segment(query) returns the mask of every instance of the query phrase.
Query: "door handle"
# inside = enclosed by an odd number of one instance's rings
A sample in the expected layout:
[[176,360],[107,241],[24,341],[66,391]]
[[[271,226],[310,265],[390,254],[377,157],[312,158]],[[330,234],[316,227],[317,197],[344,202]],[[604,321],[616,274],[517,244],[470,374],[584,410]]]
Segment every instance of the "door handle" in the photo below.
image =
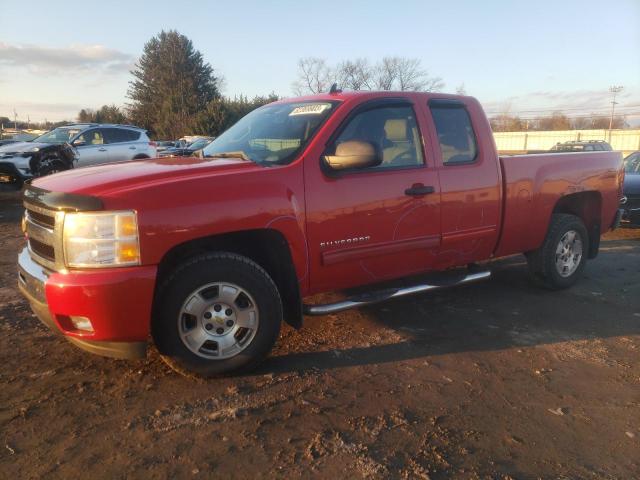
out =
[[107,151],[107,149],[103,147],[102,147],[97,150],[103,152]]
[[134,146],[130,146],[129,149],[134,150],[137,148]]
[[420,184],[416,184],[411,187],[405,190],[405,194],[411,196],[420,196],[434,193],[436,189],[432,186],[427,186]]

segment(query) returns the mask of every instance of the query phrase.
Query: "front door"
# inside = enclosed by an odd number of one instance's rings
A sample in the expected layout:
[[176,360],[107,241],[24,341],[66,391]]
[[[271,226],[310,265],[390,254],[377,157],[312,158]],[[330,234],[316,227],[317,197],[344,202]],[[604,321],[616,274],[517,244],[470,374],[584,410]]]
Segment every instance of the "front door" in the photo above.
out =
[[426,155],[414,108],[408,100],[387,99],[365,104],[355,109],[328,143],[326,154],[333,155],[342,142],[365,142],[373,146],[379,157],[378,165],[353,170],[335,175],[320,161],[310,161],[305,165],[307,226],[310,272],[313,291],[338,289],[395,278],[427,270],[435,260],[440,243],[440,192],[437,171],[434,167],[429,148]]
[[102,129],[94,128],[86,131],[81,134],[75,139],[73,143],[78,152],[78,159],[76,167],[84,167],[108,162],[108,152]]

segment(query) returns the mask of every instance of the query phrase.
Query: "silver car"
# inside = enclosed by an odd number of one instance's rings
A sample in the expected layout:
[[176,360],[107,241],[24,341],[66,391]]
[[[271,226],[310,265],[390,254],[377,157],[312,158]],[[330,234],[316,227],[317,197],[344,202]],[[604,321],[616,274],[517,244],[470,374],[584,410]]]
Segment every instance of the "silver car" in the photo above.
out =
[[0,182],[21,182],[35,176],[42,176],[64,170],[126,160],[153,158],[157,156],[156,143],[150,140],[145,130],[134,126],[113,124],[73,124],[59,127],[28,142],[17,142],[0,147]]
[[117,161],[157,157],[156,143],[149,140],[145,130],[133,126],[100,124],[90,126],[77,134],[69,142],[77,151],[76,167],[81,167]]

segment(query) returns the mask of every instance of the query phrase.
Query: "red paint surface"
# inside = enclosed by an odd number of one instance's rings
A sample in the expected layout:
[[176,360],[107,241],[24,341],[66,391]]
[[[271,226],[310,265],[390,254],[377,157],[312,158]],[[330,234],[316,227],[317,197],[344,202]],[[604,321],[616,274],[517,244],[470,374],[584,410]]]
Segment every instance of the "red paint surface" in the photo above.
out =
[[[64,334],[91,340],[132,341],[146,340],[149,333],[149,325],[157,268],[153,266],[146,266],[97,270],[88,272],[53,273],[47,280],[45,291],[48,306],[58,326]],[[76,330],[66,317],[81,316],[89,318],[94,328],[92,333]]]

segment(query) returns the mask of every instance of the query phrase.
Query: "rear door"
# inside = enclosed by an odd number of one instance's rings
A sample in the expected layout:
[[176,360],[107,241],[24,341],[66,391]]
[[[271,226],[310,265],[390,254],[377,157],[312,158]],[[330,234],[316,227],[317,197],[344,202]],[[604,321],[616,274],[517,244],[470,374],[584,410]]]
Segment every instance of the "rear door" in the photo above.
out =
[[465,264],[489,258],[496,246],[500,223],[501,209],[501,173],[490,127],[478,102],[470,100],[430,99],[427,106],[429,121],[433,126],[428,129],[432,136],[432,142],[437,146],[436,151],[441,191],[442,242],[436,266],[440,268]]
[[[413,105],[409,100],[388,98],[365,103],[353,110],[329,140],[323,154],[309,159],[305,166],[307,230],[310,259],[311,284],[315,290],[339,289],[403,276],[427,270],[435,259],[440,242],[440,198],[437,172],[429,150],[425,151],[418,119]],[[365,142],[373,145],[381,161],[379,165],[337,174],[329,171],[323,159],[323,155],[334,155],[338,145],[345,141]]]
[[141,149],[139,144],[137,141],[140,136],[140,132],[123,128],[108,127],[104,129],[107,143],[108,143],[108,151],[109,161],[113,162],[117,161],[130,160],[139,153],[146,154],[146,151]]
[[74,146],[78,152],[78,156],[77,167],[82,167],[96,165],[102,163],[106,163],[109,159],[103,129],[99,128],[91,128],[81,133],[73,142]]

